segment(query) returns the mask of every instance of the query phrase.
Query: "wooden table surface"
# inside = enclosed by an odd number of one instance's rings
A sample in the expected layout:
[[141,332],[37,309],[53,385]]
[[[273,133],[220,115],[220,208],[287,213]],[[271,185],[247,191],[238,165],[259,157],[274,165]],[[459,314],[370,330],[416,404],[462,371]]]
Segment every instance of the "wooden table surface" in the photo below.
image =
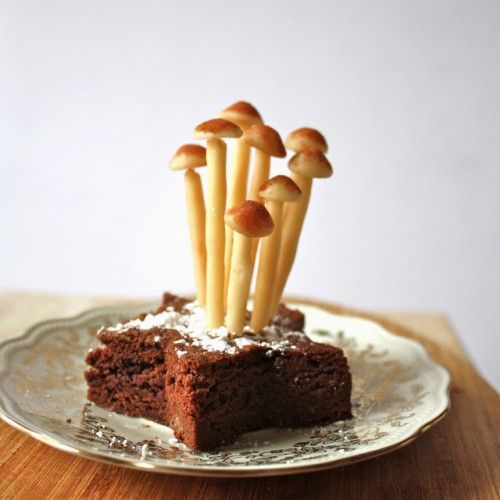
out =
[[[292,499],[313,498],[317,499],[330,498],[449,498],[500,499],[500,397],[471,365],[445,317],[434,313],[396,313],[372,314],[356,312],[375,319],[395,333],[419,340],[425,345],[433,358],[449,370],[453,378],[451,411],[446,418],[407,447],[378,458],[341,468],[300,475],[251,479],[214,479],[192,478],[130,470],[81,458],[53,449],[14,429],[0,421],[0,498],[204,498],[288,498]],[[95,298],[83,296],[66,296],[21,292],[0,292],[0,341],[18,335],[33,323],[48,318],[72,315],[92,307],[126,301],[109,298]],[[353,312],[343,307],[321,304],[336,312]]]

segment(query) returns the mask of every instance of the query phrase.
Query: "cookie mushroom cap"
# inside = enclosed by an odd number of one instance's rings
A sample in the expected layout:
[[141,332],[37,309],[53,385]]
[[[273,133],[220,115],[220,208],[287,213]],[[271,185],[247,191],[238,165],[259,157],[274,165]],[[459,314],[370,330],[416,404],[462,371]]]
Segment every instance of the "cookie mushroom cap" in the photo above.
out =
[[329,161],[323,153],[315,149],[307,149],[294,155],[288,162],[288,166],[292,171],[305,177],[314,178],[329,178],[333,173],[333,169]]
[[169,168],[174,171],[194,168],[204,166],[207,164],[206,159],[206,151],[205,147],[195,144],[185,144],[178,148],[178,149],[170,161]]
[[243,130],[244,130],[256,124],[262,124],[263,121],[259,113],[255,107],[246,101],[238,101],[223,110],[219,115],[219,117],[235,124]]
[[235,138],[239,138],[242,134],[242,130],[235,124],[227,120],[220,118],[216,118],[203,122],[196,126],[194,133],[194,139]]
[[294,202],[300,199],[302,192],[295,182],[289,177],[282,175],[278,175],[263,183],[259,191],[260,197],[265,200],[281,202]]
[[328,147],[325,137],[317,130],[309,127],[302,127],[291,132],[286,139],[285,144],[287,148],[296,152],[299,152],[306,149],[315,149],[320,151],[323,153],[327,153]]
[[251,146],[271,156],[282,158],[286,156],[286,151],[282,141],[277,131],[266,125],[260,124],[256,124],[247,129],[243,134],[242,138]]
[[249,200],[245,200],[226,210],[225,215],[225,223],[235,231],[250,238],[259,238],[267,236],[272,233],[274,226],[272,218],[267,209],[261,203]]

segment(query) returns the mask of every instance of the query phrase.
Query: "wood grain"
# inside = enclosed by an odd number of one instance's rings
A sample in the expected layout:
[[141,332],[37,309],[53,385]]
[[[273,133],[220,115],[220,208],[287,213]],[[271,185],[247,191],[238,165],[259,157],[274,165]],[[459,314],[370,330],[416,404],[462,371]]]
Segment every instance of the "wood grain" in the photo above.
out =
[[[0,498],[223,498],[313,498],[317,499],[330,498],[453,498],[500,499],[500,398],[469,362],[445,318],[438,314],[395,313],[373,314],[329,304],[319,304],[335,312],[360,315],[375,319],[395,333],[419,340],[426,346],[433,358],[445,366],[453,376],[452,409],[445,419],[409,446],[379,458],[337,469],[300,475],[254,479],[208,479],[171,476],[130,470],[73,456],[51,448],[0,422]],[[0,293],[0,340],[19,334],[32,323],[50,317],[72,315],[86,308],[125,301],[109,298],[72,297],[20,292]]]

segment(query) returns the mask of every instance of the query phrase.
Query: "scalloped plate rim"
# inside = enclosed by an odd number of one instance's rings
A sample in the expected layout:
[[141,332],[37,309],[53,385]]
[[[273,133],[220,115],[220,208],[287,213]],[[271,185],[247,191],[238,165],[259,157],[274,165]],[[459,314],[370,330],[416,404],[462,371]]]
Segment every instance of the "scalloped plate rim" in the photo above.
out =
[[[376,326],[378,335],[385,336],[389,341],[397,337],[397,341],[409,344],[418,350],[423,358],[442,374],[441,395],[441,404],[427,421],[397,442],[348,457],[341,458],[329,456],[313,460],[307,464],[264,464],[223,467],[215,465],[203,465],[195,466],[178,463],[171,465],[153,464],[125,457],[119,458],[104,455],[100,453],[69,446],[24,424],[9,414],[4,405],[3,396],[0,392],[0,418],[13,427],[47,445],[76,456],[137,470],[188,476],[215,477],[252,477],[285,475],[317,471],[344,466],[384,455],[408,445],[444,418],[451,408],[450,390],[451,386],[451,377],[448,371],[431,357],[425,347],[417,341],[393,333],[376,321],[351,314],[336,314],[323,307],[297,301],[289,301],[289,304],[302,309],[315,309],[328,314],[372,326]],[[42,331],[35,335],[41,328],[52,326],[57,323],[72,323],[84,321],[87,316],[116,312],[133,314],[144,310],[157,308],[157,302],[146,301],[128,305],[104,306],[89,309],[69,317],[59,317],[38,322],[27,329],[23,334],[6,340],[0,343],[0,354],[23,341],[29,341],[29,345],[44,333]],[[8,373],[8,367],[0,366],[0,378]],[[15,407],[15,402],[8,398]]]

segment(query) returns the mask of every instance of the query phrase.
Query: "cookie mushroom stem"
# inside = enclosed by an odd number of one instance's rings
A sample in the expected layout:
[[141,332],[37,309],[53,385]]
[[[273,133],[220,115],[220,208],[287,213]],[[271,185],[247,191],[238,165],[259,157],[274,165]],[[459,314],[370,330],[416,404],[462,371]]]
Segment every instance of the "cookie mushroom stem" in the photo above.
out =
[[205,232],[205,220],[206,216],[204,199],[202,185],[200,175],[192,169],[188,169],[185,174],[185,190],[187,203],[189,208],[188,213],[188,220],[193,259],[198,302],[201,307],[205,307],[206,295],[206,255]]
[[226,325],[230,333],[241,336],[245,323],[246,313],[252,275],[251,256],[252,243],[253,239],[267,236],[272,233],[274,226],[272,218],[266,208],[260,203],[249,200],[245,200],[226,210],[225,221],[234,231],[234,241],[228,289]]
[[279,175],[267,181],[262,185],[259,191],[259,196],[265,201],[265,205],[271,215],[275,227],[273,232],[262,240],[253,309],[250,326],[255,331],[260,331],[266,326],[271,318],[276,276],[276,269],[280,250],[282,210],[284,202],[297,202],[301,197],[301,191],[295,182],[287,176]]
[[256,148],[255,152],[254,167],[251,182],[249,189],[248,198],[254,201],[260,201],[259,190],[260,186],[267,180],[269,179],[270,173],[270,165],[271,157],[264,151]]
[[[244,139],[240,138],[235,140],[235,145],[231,169],[229,187],[226,206],[231,207],[240,202],[246,199],[250,153],[250,146]],[[220,113],[219,117],[234,123],[244,131],[253,125],[262,123],[262,119],[256,108],[249,103],[244,101],[238,101],[229,106]],[[229,277],[231,258],[232,253],[233,233],[230,227],[226,224],[225,231],[225,281],[224,288],[226,296]]]
[[171,159],[169,166],[171,170],[186,170],[185,175],[185,191],[191,246],[198,302],[203,307],[205,303],[206,285],[206,257],[205,234],[205,207],[204,198],[200,175],[193,169],[206,165],[206,151],[204,147],[194,144],[187,144],[180,147]]
[[[261,201],[259,190],[263,183],[269,179],[270,171],[270,161],[272,157],[284,158],[286,155],[286,151],[282,141],[277,131],[270,127],[262,124],[260,125],[254,125],[245,131],[242,137],[247,143],[255,149],[255,157],[253,173],[251,183],[249,190],[248,199],[255,201]],[[252,253],[252,269],[253,269],[259,241],[255,240],[253,244]]]
[[251,184],[249,190],[248,199],[256,201],[261,201],[259,194],[259,190],[263,183],[269,179],[270,165],[270,158],[275,157],[284,158],[286,155],[286,151],[282,141],[277,131],[268,125],[258,124],[251,127],[245,131],[242,137],[249,145],[255,149],[255,160]]
[[[307,149],[314,149],[326,154],[328,151],[328,145],[324,136],[316,129],[309,127],[301,127],[291,132],[285,139],[285,144],[286,148],[297,153]],[[289,207],[285,204],[283,212],[283,220],[287,217],[286,213]]]
[[282,224],[282,235],[276,275],[276,281],[272,306],[272,314],[276,313],[280,301],[295,258],[300,236],[310,199],[313,178],[326,178],[331,176],[333,172],[331,164],[321,151],[312,149],[307,149],[293,156],[287,164],[292,171],[292,178],[302,192],[302,196],[298,202],[288,205]]
[[207,143],[206,155],[208,171],[208,189],[206,213],[206,250],[207,254],[206,277],[206,308],[207,328],[212,329],[221,326],[224,322],[224,243],[225,239],[224,216],[226,197],[226,145],[221,138],[239,138],[242,133],[240,128],[234,124],[223,119],[213,119],[200,124],[195,128],[194,135],[195,139],[205,139]]

